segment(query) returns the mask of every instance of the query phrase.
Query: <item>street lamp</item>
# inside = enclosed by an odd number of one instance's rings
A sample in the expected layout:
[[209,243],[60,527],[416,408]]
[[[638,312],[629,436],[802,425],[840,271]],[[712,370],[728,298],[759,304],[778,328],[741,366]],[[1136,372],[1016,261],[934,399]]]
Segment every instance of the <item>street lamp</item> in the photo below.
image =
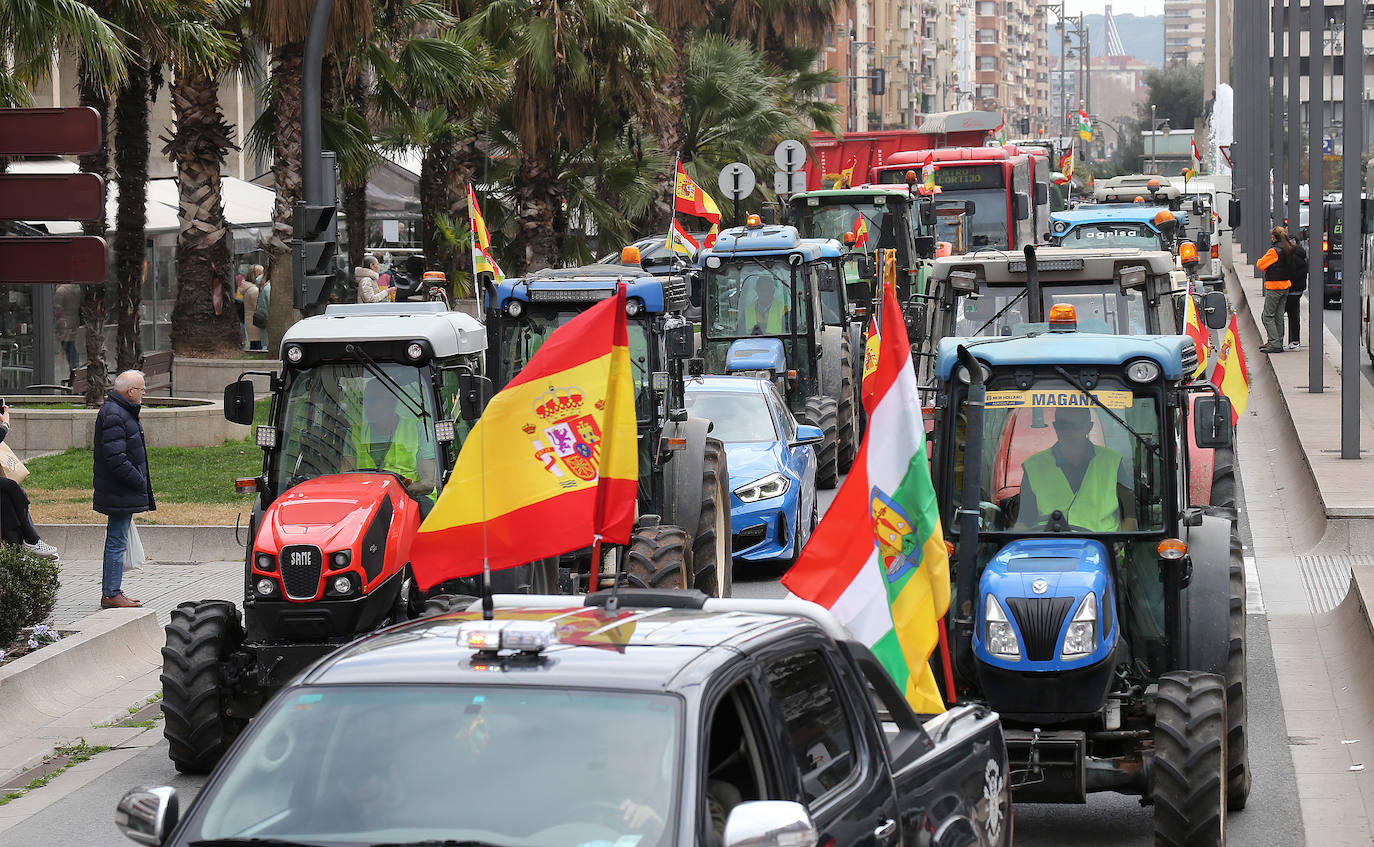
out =
[[1152,129],[1151,146],[1151,153],[1150,174],[1157,174],[1156,150],[1158,133],[1162,130],[1165,136],[1167,137],[1171,128],[1169,118],[1159,119],[1155,118],[1156,108],[1156,104],[1151,104],[1151,125]]

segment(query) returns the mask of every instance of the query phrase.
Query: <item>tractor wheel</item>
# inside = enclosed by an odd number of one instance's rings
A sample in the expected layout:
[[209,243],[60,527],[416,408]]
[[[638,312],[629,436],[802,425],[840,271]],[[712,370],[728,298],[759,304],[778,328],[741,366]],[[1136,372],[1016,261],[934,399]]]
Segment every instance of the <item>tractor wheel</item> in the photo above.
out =
[[1230,540],[1229,574],[1228,649],[1226,672],[1227,722],[1227,758],[1228,808],[1238,811],[1245,808],[1251,785],[1251,774],[1248,756],[1247,723],[1246,590],[1246,578],[1239,536],[1233,531]]
[[638,529],[632,536],[624,554],[622,573],[628,586],[638,588],[687,588],[689,570],[687,560],[688,534],[677,526],[661,525]]
[[840,474],[838,458],[838,407],[834,398],[820,396],[809,398],[806,403],[805,417],[807,422],[823,430],[824,438],[816,450],[818,462],[816,483],[819,488],[832,489],[837,486]]
[[1225,819],[1227,810],[1226,749],[1226,697],[1223,680],[1217,675],[1186,671],[1165,673],[1159,680],[1156,700],[1155,745],[1152,797],[1156,847],[1223,847],[1225,843]]
[[1236,483],[1235,474],[1235,452],[1233,447],[1225,447],[1214,450],[1213,473],[1208,513],[1229,518],[1234,524],[1237,519]]
[[729,498],[729,476],[725,448],[720,440],[708,437],[705,442],[703,465],[702,500],[696,531],[692,538],[692,571],[694,587],[713,597],[730,597],[732,593],[732,558]]
[[468,595],[454,594],[441,594],[430,597],[426,600],[419,616],[422,619],[457,612],[467,611],[471,605],[477,598]]
[[853,375],[852,355],[849,337],[846,332],[841,338],[841,386],[838,401],[838,464],[840,473],[848,473],[857,455],[860,435],[858,427],[856,393]]
[[164,735],[169,744],[169,756],[178,772],[192,774],[208,774],[247,723],[246,718],[232,718],[225,714],[223,664],[242,642],[243,634],[239,612],[229,601],[206,600],[198,603],[183,603],[171,612],[171,620],[165,628],[166,643],[162,649],[163,671],[160,677],[163,693]]

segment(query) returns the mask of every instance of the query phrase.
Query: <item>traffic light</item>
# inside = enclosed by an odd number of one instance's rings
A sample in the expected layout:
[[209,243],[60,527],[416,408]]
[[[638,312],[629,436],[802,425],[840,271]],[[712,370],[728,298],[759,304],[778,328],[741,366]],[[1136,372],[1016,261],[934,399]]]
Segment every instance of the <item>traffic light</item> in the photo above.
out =
[[870,94],[873,96],[881,96],[885,94],[886,82],[886,74],[884,68],[875,68],[870,71]]
[[338,249],[335,221],[336,205],[313,205],[298,201],[294,209],[294,228],[291,242],[293,277],[293,306],[305,313],[318,313],[327,302],[328,290],[333,278],[334,262]]

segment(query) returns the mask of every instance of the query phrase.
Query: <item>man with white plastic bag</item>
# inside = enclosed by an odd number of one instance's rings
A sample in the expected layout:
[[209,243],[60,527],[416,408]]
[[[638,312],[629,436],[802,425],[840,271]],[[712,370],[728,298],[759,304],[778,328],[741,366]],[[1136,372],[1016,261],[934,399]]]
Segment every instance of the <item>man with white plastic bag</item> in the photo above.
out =
[[[96,418],[94,438],[93,474],[93,510],[107,516],[107,529],[103,560],[101,608],[139,607],[141,603],[126,596],[121,590],[127,552],[133,535],[132,520],[134,514],[154,510],[156,506],[149,471],[145,436],[138,417],[146,387],[144,375],[135,369],[119,374]],[[142,562],[141,544],[137,561]]]
[[142,571],[145,562],[149,560],[145,553],[136,525],[131,519],[128,533],[123,565],[123,572],[127,573],[131,571]]

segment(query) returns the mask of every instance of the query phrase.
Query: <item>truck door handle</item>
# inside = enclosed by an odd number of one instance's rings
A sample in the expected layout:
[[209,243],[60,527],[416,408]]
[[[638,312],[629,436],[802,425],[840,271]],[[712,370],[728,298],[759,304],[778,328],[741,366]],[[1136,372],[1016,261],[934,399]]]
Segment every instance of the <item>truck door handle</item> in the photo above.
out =
[[888,819],[880,825],[874,830],[874,835],[877,842],[880,847],[884,847],[892,842],[897,833],[897,822],[892,819]]

